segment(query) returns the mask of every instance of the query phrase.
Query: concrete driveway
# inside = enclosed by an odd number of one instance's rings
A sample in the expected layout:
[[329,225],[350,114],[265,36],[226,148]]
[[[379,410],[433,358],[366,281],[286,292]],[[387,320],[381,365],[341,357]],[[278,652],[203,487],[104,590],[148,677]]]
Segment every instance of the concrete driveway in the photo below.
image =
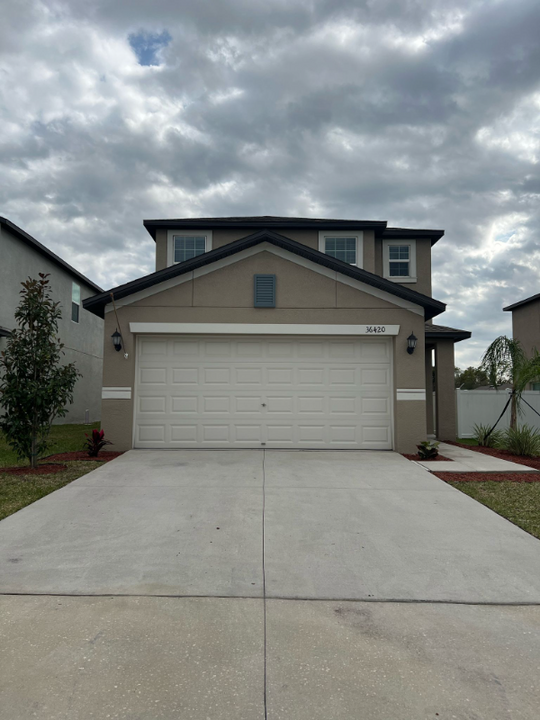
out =
[[10,672],[0,672],[0,718],[179,718],[267,718],[273,719],[390,718],[537,718],[540,695],[537,669],[540,661],[540,542],[396,453],[369,452],[217,451],[132,451],[0,522],[1,661]]

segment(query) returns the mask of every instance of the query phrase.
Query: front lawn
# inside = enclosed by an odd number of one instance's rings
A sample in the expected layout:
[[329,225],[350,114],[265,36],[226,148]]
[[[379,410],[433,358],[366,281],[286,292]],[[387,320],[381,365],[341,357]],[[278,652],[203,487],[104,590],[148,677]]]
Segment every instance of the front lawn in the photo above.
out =
[[3,472],[0,466],[0,520],[58,489],[100,466],[97,461],[88,461],[64,463],[67,467],[59,472],[53,474],[37,475],[15,475]]
[[[517,482],[510,480],[473,481],[472,476],[469,481],[451,481],[448,473],[439,473],[438,476],[449,484],[473,498],[534,536],[540,539],[540,482],[536,481]],[[526,480],[532,480],[530,474]]]
[[[50,436],[51,442],[51,448],[47,451],[47,455],[63,452],[82,450],[85,439],[85,433],[90,434],[93,429],[100,427],[100,422],[88,425],[80,424],[72,424],[52,425]],[[27,461],[20,461],[7,443],[2,433],[0,431],[0,466],[4,466],[26,465]]]
[[[66,468],[53,474],[34,475],[30,474],[15,475],[2,471],[2,468],[27,465],[27,461],[20,461],[0,432],[0,520],[41,498],[100,466],[99,462],[90,459],[76,462],[63,462]],[[93,428],[99,428],[99,422],[91,425],[73,425],[69,424],[52,426],[51,435],[52,444],[46,455],[81,450],[85,439],[84,433],[90,433]]]

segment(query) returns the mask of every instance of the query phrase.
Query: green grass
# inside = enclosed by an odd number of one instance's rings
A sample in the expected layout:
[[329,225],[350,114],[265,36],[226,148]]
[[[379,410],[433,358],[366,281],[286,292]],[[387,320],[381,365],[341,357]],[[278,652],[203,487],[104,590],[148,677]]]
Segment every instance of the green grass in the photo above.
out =
[[[91,430],[95,428],[99,428],[100,422],[88,425],[80,424],[70,424],[54,425],[51,430],[50,436],[51,444],[50,448],[46,451],[46,455],[82,450],[85,439],[85,433],[90,434]],[[14,451],[9,446],[2,433],[0,433],[0,467],[4,466],[26,465],[27,461],[24,460],[20,461]]]
[[471,438],[457,438],[456,442],[460,443],[473,446],[477,446],[479,444],[478,443],[475,439]]
[[38,475],[30,476],[2,473],[0,467],[0,520],[47,495],[100,466],[97,461],[84,461],[67,463],[67,469],[58,473],[47,475]]
[[540,539],[540,482],[487,481],[483,482],[446,482],[478,501],[534,536]]
[[[15,475],[3,472],[1,468],[18,465],[23,466],[29,463],[24,460],[19,460],[6,441],[4,437],[0,432],[0,520],[71,482],[99,466],[98,462],[90,460],[86,461],[68,462],[66,470],[51,475]],[[47,455],[81,450],[85,439],[84,432],[89,433],[94,428],[99,428],[99,423],[88,425],[76,425],[66,424],[53,426],[50,434],[51,446],[47,451]]]

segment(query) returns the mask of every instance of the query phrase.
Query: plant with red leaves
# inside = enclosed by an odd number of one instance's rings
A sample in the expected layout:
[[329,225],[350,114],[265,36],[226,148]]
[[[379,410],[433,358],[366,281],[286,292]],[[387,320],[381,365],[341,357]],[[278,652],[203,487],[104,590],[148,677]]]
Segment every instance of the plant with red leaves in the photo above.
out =
[[104,431],[100,430],[94,429],[91,436],[85,433],[87,439],[83,446],[87,450],[89,457],[97,457],[99,452],[104,446],[114,444],[104,438]]

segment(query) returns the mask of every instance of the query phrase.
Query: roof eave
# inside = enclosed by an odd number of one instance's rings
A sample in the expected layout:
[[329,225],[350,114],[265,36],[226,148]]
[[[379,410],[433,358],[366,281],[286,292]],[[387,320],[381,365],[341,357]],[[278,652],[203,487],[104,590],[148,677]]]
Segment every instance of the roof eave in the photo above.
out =
[[6,227],[8,231],[20,240],[34,248],[38,252],[47,257],[61,267],[78,278],[90,287],[99,292],[103,292],[102,288],[90,280],[77,270],[26,232],[6,218],[0,216],[0,225]]

